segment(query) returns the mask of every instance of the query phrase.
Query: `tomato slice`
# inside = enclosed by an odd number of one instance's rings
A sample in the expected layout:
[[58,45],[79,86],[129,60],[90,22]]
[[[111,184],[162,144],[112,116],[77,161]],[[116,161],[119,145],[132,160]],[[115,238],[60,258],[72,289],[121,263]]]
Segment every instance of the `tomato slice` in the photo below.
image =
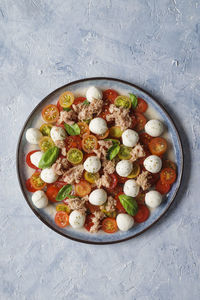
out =
[[73,103],[74,104],[76,105],[84,102],[86,99],[85,97],[79,97],[75,98],[75,99]]
[[100,207],[92,204],[88,201],[85,203],[85,207],[86,205],[87,211],[88,209],[90,213],[94,213],[95,211],[99,211],[100,209]]
[[145,125],[147,121],[147,120],[143,114],[139,113],[135,113],[135,115],[137,123],[135,127],[135,130],[139,132],[143,130]]
[[33,173],[30,179],[30,181],[31,185],[34,189],[39,190],[43,189],[46,185],[46,184],[40,177],[40,173],[42,172],[37,171]]
[[175,163],[169,160],[164,160],[162,166],[163,170],[165,168],[170,168],[174,170],[175,172],[177,168]]
[[96,180],[98,180],[100,176],[98,172],[96,173],[92,173],[85,171],[84,173],[84,177],[87,182],[88,180],[88,182],[93,184],[94,182],[95,184]]
[[131,105],[131,101],[129,97],[125,96],[118,96],[115,100],[114,102],[115,106],[120,107],[127,108],[125,109],[130,109]]
[[42,112],[42,116],[45,122],[49,123],[53,123],[57,122],[57,121],[59,117],[59,111],[56,105],[50,104],[43,108]]
[[119,96],[118,92],[114,91],[116,90],[110,89],[108,89],[104,91],[103,94],[103,99],[104,101],[108,101],[112,103],[114,103],[115,100],[117,96]]
[[41,151],[46,152],[46,151],[56,145],[54,144],[53,140],[48,136],[44,136],[46,137],[41,138],[39,142],[39,149],[40,147]]
[[140,142],[144,145],[147,145],[147,147],[152,139],[152,137],[148,134],[144,132],[140,134],[139,137]]
[[133,163],[133,169],[131,173],[129,173],[131,174],[126,177],[130,179],[136,178],[139,174],[140,172],[140,165],[138,163],[134,162]]
[[76,148],[80,150],[81,148],[81,144],[82,140],[81,140],[80,136],[68,136],[65,140],[66,148],[67,152],[70,148]]
[[56,211],[63,211],[67,213],[69,215],[71,211],[70,207],[66,204],[62,203],[59,203],[56,207]]
[[63,111],[63,108],[60,104],[58,99],[57,104],[57,106],[59,110],[59,111]]
[[95,224],[92,222],[92,217],[94,217],[94,215],[92,214],[90,214],[86,216],[86,218],[84,226],[87,231],[90,231],[91,227]]
[[112,190],[116,187],[118,182],[118,178],[117,174],[114,173],[109,175],[111,179],[111,182],[109,187],[108,190]]
[[155,137],[157,138],[152,138],[152,139],[149,144],[149,148],[150,152],[154,155],[161,155],[165,153],[167,149],[167,143],[165,139],[161,137]]
[[148,107],[148,106],[147,102],[143,99],[141,98],[137,98],[138,102],[136,108],[135,107],[135,112],[140,113],[145,113]]
[[45,136],[50,136],[50,132],[53,126],[52,124],[44,123],[43,123],[40,128],[40,132]]
[[104,134],[100,135],[96,135],[97,139],[101,139],[99,140],[107,138],[109,134],[109,128]]
[[37,170],[38,168],[34,165],[31,163],[30,156],[34,153],[40,151],[38,150],[32,150],[34,151],[30,151],[27,155],[26,158],[26,162],[29,167]]
[[135,214],[134,219],[137,223],[141,223],[145,221],[149,218],[150,213],[149,210],[146,205],[139,204],[138,207],[138,211],[136,215]]
[[79,164],[83,159],[83,152],[80,150],[76,148],[71,148],[67,153],[67,159],[70,163],[75,164]]
[[73,105],[74,100],[74,96],[72,92],[68,91],[67,91],[63,93],[62,93],[59,98],[59,102],[60,106],[64,108],[68,108],[71,107],[72,103]]
[[135,128],[136,124],[137,124],[137,120],[135,115],[134,114],[130,114],[131,118],[132,118],[132,122],[131,127],[132,129]]
[[55,216],[55,221],[56,225],[62,228],[63,228],[69,225],[69,216],[66,212],[62,211],[58,211]]
[[114,138],[118,138],[121,137],[123,132],[122,131],[120,127],[118,126],[112,126],[110,129],[110,136]]
[[118,193],[115,197],[116,201],[117,201],[116,206],[117,210],[122,213],[126,213],[126,212],[119,199],[119,197],[122,193],[123,195],[123,190],[120,190],[122,191]]
[[79,122],[77,123],[80,129],[80,135],[82,138],[84,134],[85,134],[89,135],[90,133],[89,127],[87,123],[83,122]]
[[85,152],[89,153],[93,151],[95,149],[97,149],[98,142],[96,137],[92,135],[85,135],[83,138],[82,143],[82,147]]
[[117,232],[118,229],[116,220],[112,218],[105,218],[102,222],[102,230],[107,233],[113,233]]
[[131,158],[131,154],[130,153],[132,149],[132,148],[122,145],[121,144],[120,149],[118,155],[118,157],[122,160],[129,160]]
[[75,192],[77,196],[82,197],[86,196],[86,195],[90,194],[91,190],[91,186],[87,181],[83,180],[79,182],[80,183],[75,184]]
[[156,190],[162,194],[167,194],[169,191],[171,187],[171,185],[167,183],[165,184],[164,185],[160,179],[156,184]]
[[31,178],[27,179],[25,185],[26,183],[26,188],[29,192],[34,193],[32,192],[38,191],[36,189],[32,187],[30,180],[30,179]]
[[175,182],[176,178],[176,173],[173,169],[169,168],[166,168],[162,170],[160,174],[160,178],[162,183],[165,184],[171,184]]
[[58,202],[56,201],[56,197],[60,189],[56,184],[50,184],[52,185],[48,185],[46,192],[46,194],[48,198],[49,201],[54,203]]

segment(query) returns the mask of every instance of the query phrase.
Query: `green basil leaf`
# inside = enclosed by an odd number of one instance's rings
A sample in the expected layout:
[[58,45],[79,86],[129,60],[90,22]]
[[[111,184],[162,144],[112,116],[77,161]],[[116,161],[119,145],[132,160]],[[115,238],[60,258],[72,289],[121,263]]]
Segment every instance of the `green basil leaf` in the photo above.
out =
[[103,139],[106,141],[112,141],[113,145],[118,144],[119,146],[120,142],[120,141],[116,139],[111,139],[107,138],[109,139]]
[[133,109],[137,107],[138,102],[137,98],[134,94],[130,93],[129,93],[132,106]]
[[78,135],[80,134],[80,130],[79,126],[75,123],[71,125],[65,123],[64,126],[68,134],[72,136]]
[[128,196],[124,194],[123,194],[119,196],[119,199],[122,205],[128,214],[132,216],[136,215],[136,214],[138,210],[138,206],[136,200],[132,197]]
[[89,105],[91,103],[87,100],[86,99],[83,103],[83,105]]
[[114,144],[111,148],[108,149],[107,154],[107,158],[108,160],[112,160],[118,153],[120,149],[120,146],[118,144]]
[[39,162],[39,168],[43,169],[46,168],[50,167],[56,160],[59,154],[60,150],[58,147],[55,146],[51,148],[46,151],[42,156]]
[[59,191],[56,197],[56,201],[62,201],[66,198],[69,197],[67,198],[71,198],[71,195],[70,194],[72,190],[72,185],[68,184],[64,186],[59,190]]
[[72,109],[70,108],[63,108],[64,111],[70,111]]

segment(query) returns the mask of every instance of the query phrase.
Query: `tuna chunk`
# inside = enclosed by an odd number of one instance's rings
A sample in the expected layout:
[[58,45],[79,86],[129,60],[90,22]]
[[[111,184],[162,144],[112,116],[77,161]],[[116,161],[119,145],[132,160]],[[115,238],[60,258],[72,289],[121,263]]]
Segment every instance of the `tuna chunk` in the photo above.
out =
[[123,131],[132,126],[132,120],[129,114],[129,110],[121,107],[117,107],[113,104],[112,103],[109,107],[109,112],[111,113],[107,115],[106,118],[107,121],[115,121],[115,125],[121,127],[121,128]]
[[75,111],[73,110],[69,110],[71,111],[62,111],[60,112],[60,116],[58,120],[58,124],[60,124],[64,122],[65,123],[69,124],[70,125],[75,123],[73,122],[77,120],[77,115]]
[[70,167],[70,165],[67,159],[65,158],[58,158],[54,164],[52,166],[53,169],[56,174],[60,176],[64,174]]
[[142,172],[137,178],[136,182],[143,190],[144,191],[150,188],[151,186],[150,182],[149,181],[151,175],[150,174],[148,171],[142,171]]
[[92,217],[92,220],[93,224],[91,228],[90,227],[90,232],[93,233],[97,232],[100,228],[101,226],[100,224],[101,220],[105,217],[104,213],[100,211],[95,211],[94,213],[94,217]]
[[64,173],[62,179],[63,181],[69,183],[67,184],[79,183],[84,169],[83,165],[80,165],[73,167],[68,170],[65,172]]
[[131,151],[130,153],[131,155],[131,159],[129,159],[133,162],[137,160],[137,159],[145,156],[145,152],[143,148],[139,142]]

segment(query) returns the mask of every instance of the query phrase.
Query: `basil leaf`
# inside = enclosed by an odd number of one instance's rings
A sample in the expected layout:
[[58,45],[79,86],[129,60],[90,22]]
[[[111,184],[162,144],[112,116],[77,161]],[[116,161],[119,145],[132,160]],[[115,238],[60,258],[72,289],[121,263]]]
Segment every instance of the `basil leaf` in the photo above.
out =
[[72,136],[78,135],[80,134],[80,130],[79,126],[75,123],[71,125],[65,123],[64,126],[68,134]]
[[137,98],[134,94],[130,93],[129,93],[132,106],[133,109],[137,107],[138,102]]
[[89,105],[91,103],[87,100],[86,99],[83,103],[83,105]]
[[136,215],[136,214],[138,210],[138,206],[136,201],[133,197],[125,195],[126,194],[123,194],[119,196],[119,199],[122,205],[128,214],[132,216]]
[[70,111],[72,109],[70,108],[63,108],[64,111]]
[[106,141],[112,141],[113,145],[118,144],[120,144],[120,141],[116,139],[111,139],[107,138],[109,139],[103,139]]
[[66,198],[69,197],[67,198],[71,198],[71,195],[70,194],[72,190],[72,185],[68,184],[64,186],[59,190],[59,191],[56,197],[56,201],[62,201]]
[[120,149],[120,146],[118,144],[114,144],[111,148],[108,149],[107,154],[107,158],[108,160],[112,160],[118,153]]
[[54,146],[55,147],[52,147],[45,152],[42,156],[39,162],[39,168],[43,169],[46,168],[50,167],[56,160],[59,154],[60,150],[58,147]]

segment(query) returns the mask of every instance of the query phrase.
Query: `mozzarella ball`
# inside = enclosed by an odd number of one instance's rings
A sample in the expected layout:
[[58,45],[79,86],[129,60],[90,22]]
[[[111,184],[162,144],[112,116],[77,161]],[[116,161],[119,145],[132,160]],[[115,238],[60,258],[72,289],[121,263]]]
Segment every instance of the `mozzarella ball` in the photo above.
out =
[[67,135],[65,129],[61,127],[53,126],[50,132],[50,135],[52,139],[54,142],[59,140],[63,140],[65,139]]
[[32,201],[34,205],[35,206],[40,209],[41,208],[43,208],[47,206],[48,204],[48,199],[44,191],[39,190],[39,191],[34,192],[32,196]]
[[159,206],[161,204],[162,200],[162,195],[157,191],[153,190],[148,192],[147,192],[145,196],[145,201],[146,205],[150,207],[151,208],[155,208]]
[[84,168],[87,172],[92,173],[97,173],[101,168],[101,164],[100,159],[96,156],[91,156],[87,158],[84,163]]
[[127,196],[136,197],[138,195],[140,187],[139,186],[134,179],[129,179],[131,180],[128,180],[125,182],[123,190],[124,192]]
[[102,99],[103,95],[101,91],[102,90],[100,90],[94,86],[90,86],[92,87],[89,87],[86,93],[86,97],[89,102],[91,102],[95,99]]
[[128,215],[129,214],[120,213],[119,215],[118,213],[116,220],[118,228],[122,231],[127,231],[131,228],[132,228],[134,224],[134,220],[132,216]]
[[146,159],[145,159],[143,163],[146,170],[152,173],[157,173],[161,170],[162,166],[162,161],[159,156],[153,155],[148,156]]
[[39,151],[36,152],[32,154],[31,153],[30,159],[31,163],[37,167],[38,169],[39,167],[39,163],[41,158],[43,154],[43,152]]
[[42,170],[40,176],[43,181],[47,183],[51,183],[55,182],[58,178],[58,176],[51,167],[50,168],[46,168]]
[[117,163],[116,168],[116,172],[117,172],[119,176],[126,177],[131,173],[133,169],[133,165],[132,162],[131,162],[128,160],[121,160],[121,161]]
[[27,141],[31,144],[38,144],[40,140],[43,136],[41,132],[40,133],[39,129],[35,128],[29,128],[26,132],[26,137]]
[[131,129],[128,129],[124,131],[122,135],[122,141],[125,146],[130,147],[134,147],[137,143],[139,140],[139,136],[137,132]]
[[92,119],[89,125],[89,128],[91,132],[98,135],[102,135],[103,134],[108,130],[107,123],[103,118],[98,118],[100,117]]
[[157,137],[161,135],[163,133],[164,129],[163,123],[160,121],[155,119],[151,119],[153,120],[150,120],[146,123],[145,128],[145,132],[151,136],[153,137]]
[[89,198],[89,202],[94,205],[103,205],[107,200],[107,192],[106,194],[105,190],[101,189],[98,189],[94,190],[94,191],[90,193]]
[[75,211],[72,211],[69,217],[69,222],[72,227],[76,229],[81,228],[82,228],[85,222],[86,217],[84,216],[86,215],[77,210],[73,210]]

